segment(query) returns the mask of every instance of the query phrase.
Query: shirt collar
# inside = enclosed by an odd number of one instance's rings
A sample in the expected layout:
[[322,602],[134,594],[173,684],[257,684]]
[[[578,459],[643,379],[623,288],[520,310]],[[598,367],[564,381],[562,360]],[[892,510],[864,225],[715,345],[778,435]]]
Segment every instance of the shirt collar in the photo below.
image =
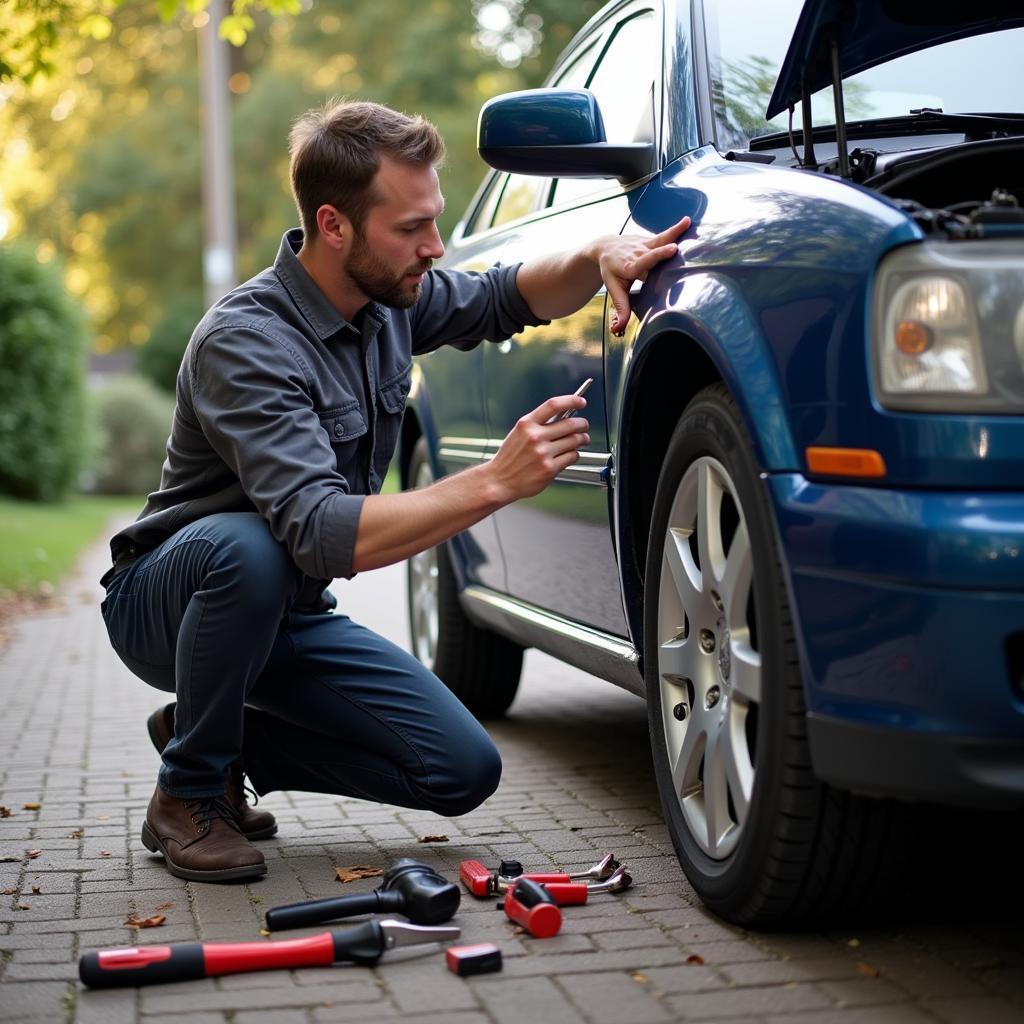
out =
[[[300,311],[321,340],[325,341],[346,328],[358,335],[362,333],[335,309],[299,261],[297,255],[303,243],[302,228],[293,228],[283,235],[274,266],[276,273]],[[378,328],[388,321],[388,309],[374,301],[365,306],[365,313],[370,320],[375,320]]]

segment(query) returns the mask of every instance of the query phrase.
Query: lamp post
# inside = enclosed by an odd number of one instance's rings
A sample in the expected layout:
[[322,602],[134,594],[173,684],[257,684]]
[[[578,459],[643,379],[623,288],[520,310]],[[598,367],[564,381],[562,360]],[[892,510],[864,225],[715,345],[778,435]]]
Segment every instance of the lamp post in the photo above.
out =
[[210,0],[207,20],[198,30],[202,139],[203,256],[204,299],[207,308],[237,284],[236,225],[228,91],[228,43],[218,35],[224,8],[224,0]]

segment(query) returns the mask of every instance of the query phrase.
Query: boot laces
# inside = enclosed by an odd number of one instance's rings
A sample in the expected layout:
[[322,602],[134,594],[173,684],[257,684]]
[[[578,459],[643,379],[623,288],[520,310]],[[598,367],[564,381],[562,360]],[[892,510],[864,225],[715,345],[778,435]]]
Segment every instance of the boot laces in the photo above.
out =
[[190,813],[191,819],[200,833],[207,831],[214,821],[218,819],[225,821],[234,829],[238,831],[234,812],[225,797],[217,795],[197,798],[186,802],[185,807]]
[[237,765],[233,765],[229,773],[228,780],[228,788],[231,799],[244,806],[248,803],[248,795],[252,796],[252,805],[256,806],[259,801],[259,797],[255,790],[246,783],[243,769]]

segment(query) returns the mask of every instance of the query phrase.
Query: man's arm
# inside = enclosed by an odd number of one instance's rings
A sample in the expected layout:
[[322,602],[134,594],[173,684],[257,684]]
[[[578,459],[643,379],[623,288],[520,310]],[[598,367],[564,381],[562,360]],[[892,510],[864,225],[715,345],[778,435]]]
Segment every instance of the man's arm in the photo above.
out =
[[623,333],[630,317],[629,287],[634,280],[646,280],[648,272],[658,263],[679,251],[674,241],[690,227],[690,217],[684,218],[659,234],[647,239],[633,235],[602,236],[581,249],[531,260],[520,267],[516,280],[519,291],[536,317],[550,320],[569,315],[582,307],[598,291],[603,279],[615,308],[612,329],[615,334]]
[[539,493],[565,468],[579,460],[578,449],[590,442],[588,421],[579,417],[548,423],[551,418],[572,409],[582,409],[587,402],[581,397],[567,395],[551,398],[518,421],[490,462],[460,472],[421,489],[389,495],[369,495],[363,502],[355,544],[353,571],[364,571],[398,562],[440,543],[515,500]]

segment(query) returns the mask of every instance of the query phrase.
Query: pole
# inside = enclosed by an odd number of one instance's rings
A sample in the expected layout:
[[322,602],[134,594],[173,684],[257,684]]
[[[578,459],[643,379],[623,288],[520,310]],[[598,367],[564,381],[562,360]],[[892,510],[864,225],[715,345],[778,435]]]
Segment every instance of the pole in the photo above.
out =
[[211,0],[208,8],[209,20],[198,29],[202,138],[202,192],[204,225],[203,254],[204,297],[207,308],[237,284],[236,264],[236,227],[233,176],[230,142],[230,116],[228,98],[228,43],[218,36],[225,0]]

